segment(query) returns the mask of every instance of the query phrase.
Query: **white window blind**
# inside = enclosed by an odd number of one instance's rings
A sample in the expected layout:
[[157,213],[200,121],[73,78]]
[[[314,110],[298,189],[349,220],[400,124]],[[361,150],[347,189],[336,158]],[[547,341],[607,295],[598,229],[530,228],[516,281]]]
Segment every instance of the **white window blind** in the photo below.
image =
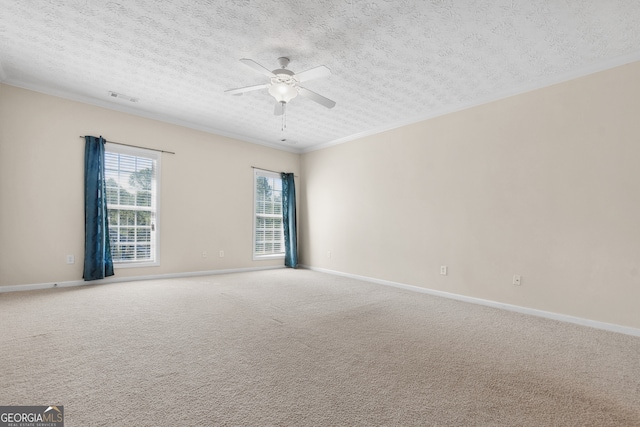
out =
[[110,247],[114,263],[117,267],[159,265],[158,222],[158,208],[160,153],[153,151],[106,143],[105,170]]
[[254,226],[254,259],[263,259],[284,256],[284,233],[282,215],[282,181],[279,174],[258,169],[254,169],[254,211],[255,215]]

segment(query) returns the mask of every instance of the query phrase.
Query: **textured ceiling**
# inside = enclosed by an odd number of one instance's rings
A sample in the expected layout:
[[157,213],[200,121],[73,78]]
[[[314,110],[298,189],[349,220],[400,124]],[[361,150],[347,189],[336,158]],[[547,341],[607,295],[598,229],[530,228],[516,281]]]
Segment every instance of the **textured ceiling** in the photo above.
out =
[[[292,151],[306,151],[347,140],[640,59],[640,0],[335,0],[0,0],[0,80],[9,84],[134,113]],[[290,56],[289,70],[299,72],[325,64],[333,75],[304,82],[303,86],[337,102],[336,108],[328,109],[304,97],[294,98],[287,107],[287,129],[282,131],[280,117],[273,116],[274,100],[265,89],[238,96],[225,95],[223,90],[266,83],[268,78],[238,61],[249,57],[271,70],[278,68],[277,57]],[[110,90],[139,99],[136,103],[108,96]]]

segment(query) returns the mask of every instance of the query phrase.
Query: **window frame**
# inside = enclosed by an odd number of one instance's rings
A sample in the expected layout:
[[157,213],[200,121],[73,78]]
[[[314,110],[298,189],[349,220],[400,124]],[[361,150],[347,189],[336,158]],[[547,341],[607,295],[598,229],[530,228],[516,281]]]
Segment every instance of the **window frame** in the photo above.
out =
[[[161,165],[161,152],[158,151],[106,142],[105,145],[106,152],[151,159],[154,161],[155,177],[152,181],[152,201],[153,213],[151,237],[151,249],[154,260],[132,261],[113,261],[114,268],[118,269],[123,268],[132,268],[155,267],[160,266],[160,215]],[[107,211],[109,211],[109,206],[107,203]],[[131,209],[135,211],[139,209]]]
[[[282,181],[281,175],[275,172],[254,168],[253,171],[253,213],[252,217],[253,221],[252,246],[252,259],[255,261],[264,260],[285,259],[284,225],[282,222],[282,231],[281,244],[282,252],[266,254],[260,254],[256,253],[257,217],[258,219],[257,204],[258,187],[257,185],[259,177],[263,177],[276,179]],[[281,210],[280,216],[282,221],[282,208]]]

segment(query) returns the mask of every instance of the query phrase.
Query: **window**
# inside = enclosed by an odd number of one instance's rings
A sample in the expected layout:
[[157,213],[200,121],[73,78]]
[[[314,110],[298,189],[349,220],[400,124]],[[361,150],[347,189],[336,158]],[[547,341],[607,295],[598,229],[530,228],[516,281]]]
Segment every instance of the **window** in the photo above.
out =
[[134,267],[159,265],[158,222],[158,203],[160,168],[160,153],[153,151],[106,143],[105,170],[110,246],[115,267]]
[[284,257],[284,235],[282,215],[282,181],[279,174],[258,169],[254,169],[254,211],[255,215],[254,228],[254,243],[253,260],[261,259],[278,258]]

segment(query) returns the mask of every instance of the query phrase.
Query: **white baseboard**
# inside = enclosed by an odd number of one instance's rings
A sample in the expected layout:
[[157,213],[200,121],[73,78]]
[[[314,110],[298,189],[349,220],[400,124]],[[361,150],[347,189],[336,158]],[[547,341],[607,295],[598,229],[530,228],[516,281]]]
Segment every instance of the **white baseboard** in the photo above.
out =
[[597,321],[561,314],[519,306],[482,299],[441,291],[395,282],[368,277],[304,265],[299,265],[302,268],[333,275],[345,277],[403,289],[456,300],[520,313],[589,327],[640,337],[640,329]]
[[226,274],[285,268],[284,266],[272,266],[270,267],[242,268],[234,269],[216,270],[189,272],[161,274],[155,275],[119,277],[114,276],[104,279],[89,281],[80,280],[18,285],[0,286],[0,293],[9,292],[25,291],[56,288],[83,286],[127,282],[190,277],[204,276]]
[[[427,294],[511,311],[594,328],[640,337],[640,329],[571,316],[477,298],[390,281],[304,265],[298,265],[302,268],[323,273],[340,276]],[[5,286],[0,286],[0,293],[81,286],[137,281],[192,277],[226,274],[286,268],[283,266],[274,266],[270,267],[245,268],[188,272],[140,276],[119,277],[113,276],[107,279],[88,281],[81,280]]]

